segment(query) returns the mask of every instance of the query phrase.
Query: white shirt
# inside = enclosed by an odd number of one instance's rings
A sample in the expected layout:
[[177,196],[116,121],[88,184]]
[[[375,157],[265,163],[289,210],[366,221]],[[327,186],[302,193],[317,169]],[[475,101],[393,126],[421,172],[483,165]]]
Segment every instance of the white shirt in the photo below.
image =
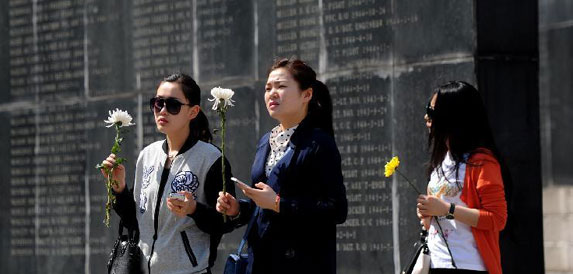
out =
[[[455,220],[449,220],[442,216],[437,218],[440,224],[458,269],[486,271],[486,268],[478,250],[470,226],[454,219]],[[460,162],[459,167],[456,175],[455,162],[452,158],[450,153],[448,152],[442,163],[441,170],[436,169],[432,172],[428,188],[428,193],[438,197],[447,202],[466,207],[468,206],[460,199],[463,187],[466,169],[466,164]],[[431,261],[431,268],[453,268],[450,256],[435,219],[433,217],[428,235],[428,246],[430,251]]]
[[272,129],[269,140],[270,147],[271,149],[267,158],[265,168],[265,173],[268,178],[271,171],[277,163],[281,160],[285,153],[288,147],[289,142],[291,137],[298,126],[296,125],[283,131],[279,125]]

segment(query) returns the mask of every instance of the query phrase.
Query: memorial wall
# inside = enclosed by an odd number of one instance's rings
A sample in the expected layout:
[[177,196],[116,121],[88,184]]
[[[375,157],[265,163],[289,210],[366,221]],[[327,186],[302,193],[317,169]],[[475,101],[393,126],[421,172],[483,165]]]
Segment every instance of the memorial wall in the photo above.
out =
[[[209,90],[217,86],[234,89],[236,104],[228,112],[226,146],[234,176],[249,179],[257,140],[277,123],[268,117],[263,98],[267,70],[276,56],[301,58],[310,64],[329,87],[333,102],[336,140],[341,154],[344,179],[349,204],[347,221],[337,228],[338,273],[397,273],[409,259],[419,227],[415,212],[416,192],[400,177],[384,178],[383,166],[394,154],[401,158],[400,170],[422,190],[426,184],[425,171],[427,132],[423,118],[425,105],[434,87],[449,80],[462,80],[475,84],[479,82],[475,56],[479,51],[476,6],[473,0],[416,1],[364,0],[325,1],[321,0],[170,0],[97,1],[93,0],[59,0],[47,1],[1,0],[0,7],[0,120],[3,130],[0,134],[0,183],[4,196],[0,201],[0,262],[3,273],[102,273],[106,270],[107,257],[117,236],[118,218],[114,213],[110,229],[103,224],[106,195],[103,176],[93,167],[109,154],[115,132],[103,123],[110,109],[118,108],[130,111],[136,124],[126,136],[121,152],[127,159],[127,183],[132,185],[135,160],[142,147],[164,137],[156,129],[148,103],[163,76],[179,71],[192,75],[203,91],[202,106],[214,130],[219,124],[217,113],[210,109]],[[214,273],[220,273],[227,254],[236,250],[244,229],[240,229],[224,236],[220,246]],[[501,137],[505,143],[516,134]],[[219,144],[219,136],[215,134],[214,144]],[[507,149],[510,159],[514,150]]]

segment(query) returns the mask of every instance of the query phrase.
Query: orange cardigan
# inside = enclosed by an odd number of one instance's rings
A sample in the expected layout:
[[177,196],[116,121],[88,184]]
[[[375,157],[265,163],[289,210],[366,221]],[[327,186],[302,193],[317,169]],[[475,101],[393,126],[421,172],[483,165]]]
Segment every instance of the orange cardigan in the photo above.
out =
[[466,170],[461,198],[465,202],[469,208],[475,208],[479,210],[479,219],[476,227],[472,227],[472,232],[481,256],[487,269],[490,274],[498,274],[502,273],[499,240],[499,233],[505,226],[507,218],[507,208],[504,191],[504,187],[499,163],[489,150],[481,150],[470,157],[466,166]]

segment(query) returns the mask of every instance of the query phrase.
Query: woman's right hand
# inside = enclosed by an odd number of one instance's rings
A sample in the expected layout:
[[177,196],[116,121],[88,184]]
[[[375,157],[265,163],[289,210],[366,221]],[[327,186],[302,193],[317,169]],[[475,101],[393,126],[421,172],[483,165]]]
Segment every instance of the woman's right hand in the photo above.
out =
[[[125,179],[125,167],[121,164],[120,164],[115,168],[113,169],[112,174],[112,179],[117,181],[118,182],[117,186],[112,184],[112,187],[115,193],[120,193],[124,190],[126,186]],[[114,158],[116,158],[115,154],[110,154],[107,159],[102,162],[103,167],[112,168],[115,163],[116,159]],[[108,180],[108,176],[104,168],[100,169],[100,170],[103,176]]]
[[421,214],[419,208],[416,208],[417,216],[420,220],[420,223],[427,231],[429,228],[431,220],[431,216],[428,216]]
[[237,216],[239,213],[239,203],[231,194],[227,193],[223,194],[223,192],[219,192],[219,196],[217,200],[216,209],[218,212],[232,217]]

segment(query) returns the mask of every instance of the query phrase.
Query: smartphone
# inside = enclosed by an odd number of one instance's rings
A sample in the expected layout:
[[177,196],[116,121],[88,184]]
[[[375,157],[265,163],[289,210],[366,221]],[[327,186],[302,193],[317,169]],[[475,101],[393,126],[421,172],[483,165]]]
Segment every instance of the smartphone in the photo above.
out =
[[169,196],[171,198],[177,199],[183,201],[185,200],[185,195],[181,193],[170,193]]
[[252,188],[240,180],[234,177],[231,177],[231,179],[238,187],[239,185],[239,188],[243,189],[248,188]]

